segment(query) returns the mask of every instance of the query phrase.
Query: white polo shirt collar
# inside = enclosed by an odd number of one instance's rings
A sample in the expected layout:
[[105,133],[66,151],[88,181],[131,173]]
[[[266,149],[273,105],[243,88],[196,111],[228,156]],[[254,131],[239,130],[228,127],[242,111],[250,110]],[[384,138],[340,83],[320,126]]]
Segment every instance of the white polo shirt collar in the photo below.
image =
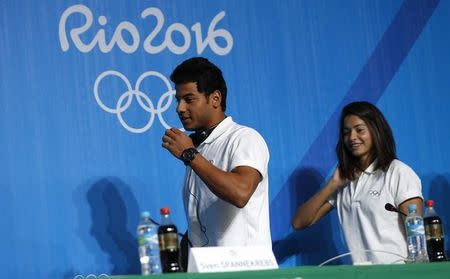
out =
[[208,144],[212,142],[225,132],[230,126],[233,122],[232,117],[230,116],[228,116],[218,124],[218,125],[212,132],[205,140],[203,143]]
[[374,160],[364,171],[364,173],[368,175],[372,174],[376,172],[375,168],[377,163],[377,160]]

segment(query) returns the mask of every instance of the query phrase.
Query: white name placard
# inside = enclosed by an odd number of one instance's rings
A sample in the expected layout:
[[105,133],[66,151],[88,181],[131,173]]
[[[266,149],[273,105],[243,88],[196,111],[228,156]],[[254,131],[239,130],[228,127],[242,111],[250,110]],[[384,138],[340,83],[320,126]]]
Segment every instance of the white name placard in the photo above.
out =
[[219,272],[251,270],[278,269],[278,265],[272,251],[271,247],[204,247],[200,248],[190,248],[188,266],[188,272]]

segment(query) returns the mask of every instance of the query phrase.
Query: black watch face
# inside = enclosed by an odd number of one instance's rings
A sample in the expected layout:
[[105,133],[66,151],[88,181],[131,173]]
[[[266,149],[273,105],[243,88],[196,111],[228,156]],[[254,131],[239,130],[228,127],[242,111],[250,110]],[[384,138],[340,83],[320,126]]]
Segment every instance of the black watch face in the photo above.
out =
[[188,164],[195,158],[196,150],[192,148],[193,149],[188,149],[183,152],[181,156],[182,160],[186,163],[184,164]]
[[182,153],[182,159],[185,161],[189,161],[191,160],[192,154],[191,150],[186,150],[186,151]]

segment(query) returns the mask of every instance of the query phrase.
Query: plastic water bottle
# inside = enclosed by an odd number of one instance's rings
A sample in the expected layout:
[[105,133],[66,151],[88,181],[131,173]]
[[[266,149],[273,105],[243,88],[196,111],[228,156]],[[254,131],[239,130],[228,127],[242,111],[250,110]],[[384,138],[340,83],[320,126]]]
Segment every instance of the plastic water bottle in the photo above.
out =
[[161,265],[159,251],[159,245],[158,238],[157,227],[150,219],[150,214],[147,210],[141,213],[141,214],[139,223],[137,229],[140,262],[141,264],[141,275],[157,274],[161,274]]
[[415,263],[424,262],[428,262],[428,258],[427,253],[425,239],[425,234],[423,218],[417,214],[417,208],[416,204],[408,204],[408,215],[405,221],[405,226],[407,239],[408,251],[408,262]]
[[424,215],[425,231],[427,248],[429,260],[432,262],[447,261],[444,249],[444,236],[442,224],[441,219],[436,212],[434,208],[434,200],[427,200],[425,204],[426,204],[426,210]]

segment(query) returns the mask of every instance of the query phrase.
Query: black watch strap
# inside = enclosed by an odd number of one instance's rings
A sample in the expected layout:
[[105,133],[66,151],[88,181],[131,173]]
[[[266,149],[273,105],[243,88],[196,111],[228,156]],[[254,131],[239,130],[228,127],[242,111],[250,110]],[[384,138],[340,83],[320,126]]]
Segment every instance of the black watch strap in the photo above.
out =
[[191,162],[199,152],[194,148],[188,148],[183,151],[180,157],[180,158],[184,163],[186,166],[190,164]]

